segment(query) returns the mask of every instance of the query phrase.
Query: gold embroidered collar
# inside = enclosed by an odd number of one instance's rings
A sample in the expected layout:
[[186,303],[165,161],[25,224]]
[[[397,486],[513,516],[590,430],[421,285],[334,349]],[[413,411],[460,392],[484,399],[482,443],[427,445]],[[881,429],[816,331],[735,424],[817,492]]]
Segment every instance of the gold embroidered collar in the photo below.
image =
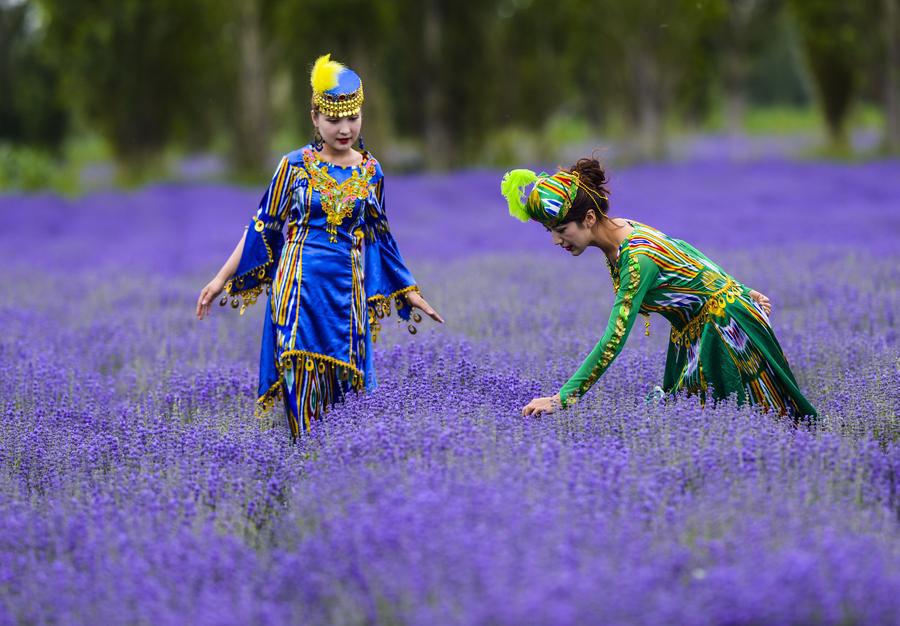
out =
[[351,176],[340,184],[328,173],[328,163],[318,161],[310,150],[304,150],[303,155],[304,164],[313,188],[320,193],[321,204],[327,218],[329,242],[337,242],[337,228],[347,217],[351,216],[356,202],[367,198],[369,193],[369,184],[376,172],[375,161],[367,152],[359,166],[352,166],[353,172]]

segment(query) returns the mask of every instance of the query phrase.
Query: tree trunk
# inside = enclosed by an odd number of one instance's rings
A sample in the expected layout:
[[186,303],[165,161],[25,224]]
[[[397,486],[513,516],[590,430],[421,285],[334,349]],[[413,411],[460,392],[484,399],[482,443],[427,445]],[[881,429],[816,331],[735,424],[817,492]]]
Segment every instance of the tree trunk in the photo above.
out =
[[426,0],[424,12],[425,95],[424,93],[425,151],[425,164],[431,169],[445,169],[450,163],[450,145],[445,116],[445,103],[441,87],[440,72],[443,29],[440,0]]
[[832,152],[845,153],[849,148],[846,126],[846,118],[857,95],[860,71],[859,66],[862,62],[860,50],[863,36],[859,3],[847,2],[809,2],[805,0],[794,0],[791,5],[800,27],[801,37],[828,131]]
[[884,110],[886,121],[884,144],[887,152],[894,155],[900,154],[900,6],[900,0],[883,0],[885,12],[884,19],[887,52],[884,91]]
[[633,52],[634,72],[633,76],[638,116],[638,154],[640,158],[662,158],[666,151],[666,143],[664,123],[663,88],[659,70],[659,62],[654,52],[642,47]]
[[237,117],[235,125],[234,163],[241,171],[256,172],[270,169],[268,113],[267,106],[268,89],[258,9],[256,0],[240,0],[239,11],[239,40],[240,56]]
[[728,133],[733,136],[739,136],[743,133],[744,117],[746,106],[746,99],[744,86],[745,78],[744,63],[739,50],[733,49],[727,55],[725,62],[724,94],[726,122]]
[[731,0],[728,4],[727,40],[725,44],[724,59],[724,89],[726,122],[728,131],[733,137],[743,134],[744,118],[746,107],[746,80],[749,68],[748,47],[749,30],[755,13],[759,8],[757,0]]

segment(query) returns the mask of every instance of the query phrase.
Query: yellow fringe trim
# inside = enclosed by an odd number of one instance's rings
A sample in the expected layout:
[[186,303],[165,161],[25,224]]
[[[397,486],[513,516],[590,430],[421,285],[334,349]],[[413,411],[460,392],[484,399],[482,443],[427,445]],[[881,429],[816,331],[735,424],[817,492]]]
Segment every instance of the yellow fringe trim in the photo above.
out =
[[325,355],[313,352],[300,350],[290,350],[282,353],[281,360],[276,364],[281,375],[284,365],[284,361],[292,357],[303,357],[315,360],[324,361],[351,370],[357,381],[353,386],[359,390],[363,389],[365,385],[365,377],[363,372],[353,365],[347,362]]
[[267,412],[273,408],[276,398],[280,397],[282,381],[279,379],[261,396],[257,400],[257,405],[255,411],[255,416],[259,419],[263,418],[263,413]]
[[419,287],[416,285],[412,285],[399,290],[392,293],[388,296],[377,294],[373,296],[367,298],[367,302],[375,300],[385,300],[390,301],[394,299],[399,296],[412,291],[419,292]]
[[[271,282],[264,282],[256,286],[242,291],[227,290],[231,284],[226,284],[226,289],[232,298],[231,303],[232,308],[236,308],[240,307],[239,315],[243,315],[247,308],[255,304],[258,298],[264,290],[268,294],[270,291]],[[220,302],[220,306],[225,306],[228,296],[224,296]]]
[[[329,363],[349,370],[353,375],[351,382],[356,390],[362,390],[365,386],[365,377],[363,372],[356,367],[344,361],[325,355],[309,351],[291,350],[283,353],[280,360],[276,364],[280,376],[283,376],[285,363],[292,357],[302,357],[316,361]],[[262,418],[264,413],[272,409],[276,400],[282,394],[282,382],[283,378],[279,378],[264,394],[258,397],[255,414],[257,418]],[[313,365],[321,374],[322,370],[317,365]],[[298,362],[298,370],[300,365]]]
[[[220,306],[225,306],[228,297],[232,297],[231,304],[232,308],[240,308],[239,314],[243,315],[246,309],[256,303],[264,288],[268,294],[268,286],[272,283],[272,278],[266,278],[266,268],[274,263],[274,254],[265,236],[261,236],[262,240],[267,251],[268,261],[246,272],[239,276],[233,277],[227,281],[224,287],[227,294],[220,302]],[[257,285],[246,289],[240,289],[246,277],[251,275],[261,282]],[[259,225],[264,223],[254,216],[255,228],[259,233],[263,230]]]
[[[400,296],[413,291],[420,292],[418,285],[412,285],[394,292],[387,296],[379,294],[367,298],[367,305],[369,321],[373,343],[377,342],[378,336],[382,328],[380,320],[387,316],[391,316],[391,308],[390,304],[393,300],[398,311],[407,304],[400,299]],[[411,334],[416,334],[416,328],[414,323],[411,321],[407,328]],[[421,318],[417,313],[410,318],[416,322],[421,321]]]

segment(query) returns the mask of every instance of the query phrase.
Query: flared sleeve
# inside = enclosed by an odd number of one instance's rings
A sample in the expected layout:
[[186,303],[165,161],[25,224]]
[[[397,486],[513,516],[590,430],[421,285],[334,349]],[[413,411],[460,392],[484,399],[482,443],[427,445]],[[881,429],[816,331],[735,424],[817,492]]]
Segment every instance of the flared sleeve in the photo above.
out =
[[658,276],[659,270],[655,263],[645,255],[634,255],[626,250],[622,251],[616,297],[604,335],[571,378],[565,383],[559,393],[563,407],[573,403],[587,392],[605,371],[620,352],[633,325],[644,297]]
[[366,241],[365,252],[365,269],[364,282],[368,308],[369,320],[375,335],[380,327],[378,320],[385,315],[390,315],[392,301],[401,319],[410,320],[411,308],[403,295],[411,291],[418,291],[415,280],[407,267],[400,253],[396,242],[390,231],[385,209],[384,177],[379,163],[364,217],[364,228]]
[[232,299],[232,307],[239,307],[242,315],[246,308],[255,303],[259,295],[271,284],[275,269],[278,264],[284,243],[283,228],[289,207],[292,167],[289,159],[286,155],[281,160],[269,185],[261,200],[257,211],[252,218],[247,231],[241,257],[235,274],[225,285],[226,292]]

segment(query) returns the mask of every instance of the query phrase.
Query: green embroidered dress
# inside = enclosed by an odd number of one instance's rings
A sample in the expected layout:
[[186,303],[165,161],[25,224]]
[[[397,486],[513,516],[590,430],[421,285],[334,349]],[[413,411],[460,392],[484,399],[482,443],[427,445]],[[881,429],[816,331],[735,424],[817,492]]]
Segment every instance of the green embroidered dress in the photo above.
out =
[[609,265],[616,296],[609,322],[603,337],[578,370],[559,392],[563,406],[573,403],[595,383],[621,350],[638,314],[661,313],[672,325],[662,388],[668,393],[685,392],[717,400],[736,394],[739,403],[748,402],[795,416],[816,416],[816,410],[802,395],[765,314],[749,295],[750,289],[740,284],[692,246],[645,225],[631,222],[635,229],[620,245],[616,265]]

